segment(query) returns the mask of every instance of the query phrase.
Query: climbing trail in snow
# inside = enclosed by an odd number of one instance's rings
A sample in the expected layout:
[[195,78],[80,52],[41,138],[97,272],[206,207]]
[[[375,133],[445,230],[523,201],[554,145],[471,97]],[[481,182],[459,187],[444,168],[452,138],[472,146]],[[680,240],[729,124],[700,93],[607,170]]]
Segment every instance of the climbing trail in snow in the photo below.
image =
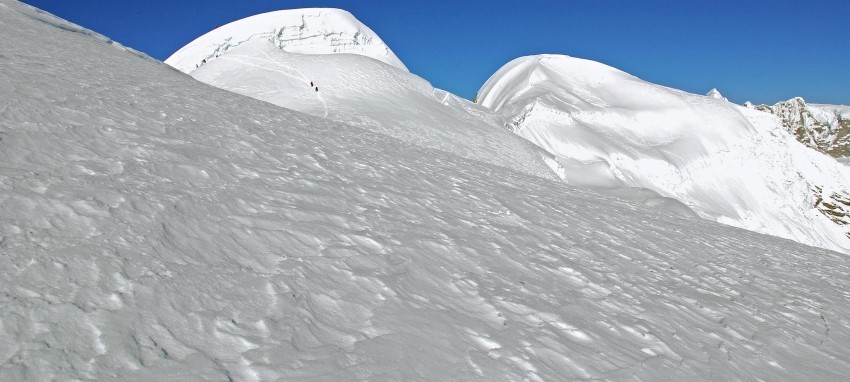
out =
[[[261,65],[257,63],[237,58],[233,56],[225,56],[217,58],[222,59],[240,63],[239,64],[263,70],[272,71],[283,75],[289,77],[300,80],[306,84],[310,84],[310,80],[304,73],[293,67],[286,67],[275,61],[265,52],[262,53],[269,59],[258,61],[275,67],[275,69]],[[328,110],[327,103],[324,98],[320,95],[318,91],[308,93],[313,93],[322,105],[323,109],[323,118],[328,118]],[[291,73],[295,72],[298,76]]]
[[[265,58],[267,63],[274,65],[279,68],[282,73],[284,69],[285,70],[291,70],[299,74],[303,80],[307,83],[313,84],[305,74],[301,71],[294,67],[284,67],[281,63],[277,62],[269,55],[267,51],[261,51]],[[322,103],[324,112],[323,118],[328,118],[328,110],[327,103],[321,95],[318,90],[316,90],[315,94],[318,99]],[[316,89],[318,89],[317,84]]]

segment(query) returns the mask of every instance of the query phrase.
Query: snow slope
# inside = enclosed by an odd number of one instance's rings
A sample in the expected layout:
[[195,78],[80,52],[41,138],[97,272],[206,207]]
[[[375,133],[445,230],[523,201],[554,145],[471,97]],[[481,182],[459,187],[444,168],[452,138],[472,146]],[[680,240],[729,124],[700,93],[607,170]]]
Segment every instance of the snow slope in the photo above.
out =
[[224,54],[231,49],[249,41],[261,40],[270,42],[283,50],[294,53],[311,54],[349,53],[369,57],[407,71],[405,66],[376,34],[346,11],[337,9],[312,8],[310,9],[284,10],[257,15],[229,23],[213,30],[194,40],[173,54],[164,62],[182,71],[188,73]]
[[312,117],[201,84],[169,68],[131,54],[88,31],[9,0],[0,0],[0,380],[244,381],[407,380],[467,381],[604,379],[609,380],[843,380],[850,371],[850,266],[847,256],[698,219],[679,217],[516,171],[413,144],[370,129]]
[[[500,165],[544,177],[556,177],[545,162],[556,166],[550,155],[530,143],[516,140],[504,127],[506,121],[488,109],[434,88],[425,80],[408,72],[361,55],[291,53],[269,39],[255,39],[222,53],[218,58],[190,72],[193,77],[208,84],[288,108],[350,124],[367,127],[424,147],[434,148],[477,160]],[[254,22],[254,16],[227,25],[242,26],[238,30],[225,26],[211,32],[225,41],[235,40],[226,33],[250,33],[258,35],[269,26]],[[287,15],[314,14],[315,9],[280,11]],[[179,51],[173,57],[182,55],[184,50],[191,49],[194,43]],[[334,24],[332,18],[322,24]],[[334,13],[321,13],[326,16]]]
[[731,104],[719,99],[695,95],[649,83],[604,64],[565,56],[545,55],[519,58],[507,64],[489,79],[477,96],[481,103],[512,120],[514,132],[555,154],[566,170],[567,181],[573,184],[597,187],[643,187],[683,202],[705,218],[755,231],[792,239],[803,243],[847,252],[850,247],[847,228],[817,208],[819,187],[829,193],[846,193],[850,180],[847,168],[827,157],[804,147],[788,135],[775,117]]

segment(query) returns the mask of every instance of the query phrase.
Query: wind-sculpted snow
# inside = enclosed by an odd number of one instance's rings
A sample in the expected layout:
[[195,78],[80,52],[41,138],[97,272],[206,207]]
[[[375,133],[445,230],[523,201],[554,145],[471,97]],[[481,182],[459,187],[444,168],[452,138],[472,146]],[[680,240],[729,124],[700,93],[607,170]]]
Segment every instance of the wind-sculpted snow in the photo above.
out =
[[28,18],[35,11],[19,3],[0,0],[0,295],[0,380],[222,380],[242,381],[295,380],[634,380],[843,380],[850,371],[850,266],[846,256],[702,220],[664,214],[629,202],[399,140],[367,128],[309,116],[203,85],[181,74],[88,37]]
[[388,64],[404,71],[408,70],[384,42],[370,29],[347,12],[339,9],[312,8],[275,11],[257,15],[229,23],[205,34],[191,42],[170,57],[164,62],[188,74],[247,41],[267,41],[288,52],[304,54],[320,54],[347,53],[365,56]]
[[847,169],[832,159],[804,147],[786,132],[780,122],[767,114],[736,106],[724,100],[691,94],[646,82],[621,71],[596,62],[563,56],[546,55],[519,58],[507,64],[489,79],[479,93],[480,102],[510,119],[515,132],[555,155],[564,169],[567,183],[604,188],[625,186],[646,188],[681,201],[704,218],[813,245],[847,252],[850,248],[847,227],[836,223],[817,209],[817,188],[822,187],[833,193],[846,193],[850,180]]

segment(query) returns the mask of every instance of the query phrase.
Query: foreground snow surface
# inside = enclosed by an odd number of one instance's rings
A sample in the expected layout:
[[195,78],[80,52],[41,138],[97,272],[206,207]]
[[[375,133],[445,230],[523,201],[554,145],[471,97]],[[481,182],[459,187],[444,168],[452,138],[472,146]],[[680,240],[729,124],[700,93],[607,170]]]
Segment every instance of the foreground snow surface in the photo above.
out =
[[846,226],[837,224],[817,209],[819,189],[845,194],[850,187],[850,171],[832,158],[805,147],[787,132],[778,119],[771,115],[731,104],[721,99],[696,95],[646,82],[612,67],[593,61],[558,55],[539,55],[519,58],[508,63],[489,79],[478,94],[481,104],[501,113],[512,122],[515,132],[555,155],[563,167],[566,180],[572,184],[596,187],[643,187],[680,201],[704,218],[829,249],[850,252],[850,234]]
[[302,380],[549,380],[844,380],[850,371],[850,265],[843,255],[702,220],[668,215],[543,178],[411,144],[364,128],[319,119],[203,85],[161,64],[137,56],[88,32],[9,0],[0,0],[0,309],[0,380]]

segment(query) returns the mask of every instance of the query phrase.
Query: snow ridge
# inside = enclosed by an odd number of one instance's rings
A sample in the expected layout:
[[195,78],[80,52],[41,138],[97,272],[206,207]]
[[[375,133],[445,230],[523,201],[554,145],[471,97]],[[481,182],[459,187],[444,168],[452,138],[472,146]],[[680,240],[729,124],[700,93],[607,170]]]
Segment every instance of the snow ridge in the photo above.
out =
[[361,55],[381,61],[402,70],[407,71],[405,66],[376,34],[347,11],[327,8],[310,8],[276,11],[257,15],[235,21],[215,29],[194,40],[170,56],[165,62],[183,72],[189,73],[240,45],[248,41],[257,40],[269,41],[282,50],[293,53],[306,54],[323,54],[346,53]]
[[822,209],[816,208],[820,187],[825,193],[844,195],[850,188],[848,170],[833,160],[805,148],[788,135],[777,120],[717,98],[699,96],[649,83],[609,66],[588,60],[556,55],[542,55],[519,58],[507,64],[488,80],[479,93],[479,101],[511,120],[517,133],[553,154],[567,171],[566,178],[571,184],[604,188],[624,186],[646,188],[683,202],[704,218],[839,251],[850,251],[847,225],[833,219]]

